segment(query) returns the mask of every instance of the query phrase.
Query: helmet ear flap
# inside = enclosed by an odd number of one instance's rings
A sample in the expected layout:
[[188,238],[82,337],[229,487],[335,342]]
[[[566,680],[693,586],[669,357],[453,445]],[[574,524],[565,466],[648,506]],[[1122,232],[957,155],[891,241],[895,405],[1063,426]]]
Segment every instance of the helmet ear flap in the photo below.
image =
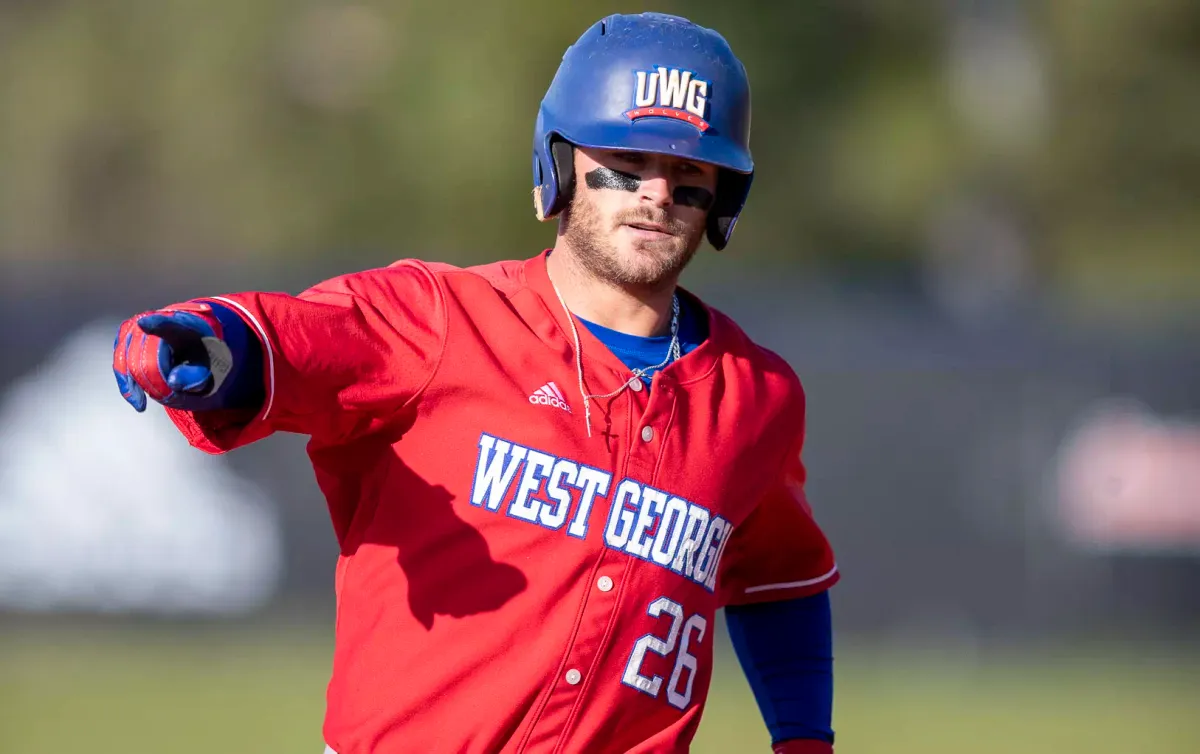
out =
[[[535,151],[534,158],[534,199],[537,218],[541,221],[551,219],[562,211],[570,202],[573,195],[575,181],[574,170],[574,148],[572,144],[556,136],[550,136],[548,160],[544,160],[543,155]],[[550,174],[545,176],[544,171]]]
[[710,244],[715,250],[720,251],[726,247],[731,237],[737,220],[745,204],[752,180],[752,174],[744,174],[722,169],[719,174],[716,198],[708,216],[707,237]]
[[551,214],[555,215],[562,211],[571,201],[575,186],[574,153],[574,147],[571,143],[561,139],[553,138],[551,144],[551,153],[558,191]]

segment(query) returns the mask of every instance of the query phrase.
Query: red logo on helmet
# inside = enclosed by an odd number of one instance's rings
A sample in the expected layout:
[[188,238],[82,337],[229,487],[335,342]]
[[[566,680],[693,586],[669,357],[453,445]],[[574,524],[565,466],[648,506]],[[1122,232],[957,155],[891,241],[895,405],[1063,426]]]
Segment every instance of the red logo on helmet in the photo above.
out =
[[632,121],[645,117],[666,117],[689,123],[704,133],[710,126],[705,119],[709,89],[709,82],[694,77],[693,73],[673,68],[659,67],[653,71],[637,71],[634,102],[635,107],[625,112],[625,116]]

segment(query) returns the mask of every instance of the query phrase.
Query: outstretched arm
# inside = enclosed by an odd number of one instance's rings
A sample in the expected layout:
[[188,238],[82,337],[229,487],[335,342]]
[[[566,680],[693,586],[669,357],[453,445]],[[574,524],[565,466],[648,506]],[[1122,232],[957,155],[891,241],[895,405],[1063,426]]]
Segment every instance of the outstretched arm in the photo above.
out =
[[279,293],[248,292],[200,299],[133,318],[123,323],[114,354],[114,370],[123,395],[137,408],[148,397],[166,406],[167,413],[192,444],[208,452],[222,452],[280,431],[311,435],[318,444],[342,442],[370,432],[398,419],[411,408],[436,369],[444,341],[446,312],[438,279],[419,262],[400,262],[388,268],[343,276],[320,284],[296,296]]

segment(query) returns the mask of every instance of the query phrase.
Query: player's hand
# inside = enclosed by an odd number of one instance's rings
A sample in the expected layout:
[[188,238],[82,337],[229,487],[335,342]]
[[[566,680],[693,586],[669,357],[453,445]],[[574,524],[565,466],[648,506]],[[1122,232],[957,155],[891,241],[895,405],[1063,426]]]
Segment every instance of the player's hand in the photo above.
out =
[[244,321],[235,313],[223,307],[203,302],[189,302],[137,315],[121,323],[114,344],[113,372],[122,395],[139,413],[146,409],[148,397],[165,406],[190,411],[248,407],[260,403],[263,392],[261,346]]

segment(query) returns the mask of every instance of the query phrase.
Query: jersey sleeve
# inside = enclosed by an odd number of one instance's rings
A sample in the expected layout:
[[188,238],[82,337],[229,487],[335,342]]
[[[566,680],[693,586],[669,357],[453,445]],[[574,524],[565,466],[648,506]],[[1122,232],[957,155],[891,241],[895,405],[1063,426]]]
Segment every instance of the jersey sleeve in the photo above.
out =
[[805,493],[806,471],[800,455],[804,436],[802,430],[793,449],[789,451],[782,468],[767,492],[744,521],[734,529],[722,558],[718,579],[718,595],[722,606],[791,599],[816,594],[834,585],[840,579],[834,553],[825,534],[816,522]]
[[419,262],[405,261],[386,268],[338,277],[321,283],[295,296],[281,293],[249,292],[208,298],[239,313],[263,343],[265,401],[255,416],[226,412],[188,412],[167,408],[168,415],[192,445],[210,453],[221,453],[281,431],[309,435],[318,446],[348,441],[404,419],[435,372],[445,343],[447,310],[441,285],[433,273]]

